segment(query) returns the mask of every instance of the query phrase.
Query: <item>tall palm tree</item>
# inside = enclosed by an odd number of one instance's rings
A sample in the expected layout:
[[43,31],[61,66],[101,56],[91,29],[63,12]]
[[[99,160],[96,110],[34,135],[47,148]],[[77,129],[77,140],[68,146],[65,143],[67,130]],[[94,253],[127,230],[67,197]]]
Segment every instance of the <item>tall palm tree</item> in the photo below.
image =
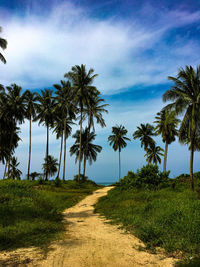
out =
[[[104,108],[108,106],[108,104],[102,104],[103,101],[104,103],[104,99],[103,99],[98,96],[91,96],[90,98],[89,105],[83,109],[83,118],[84,120],[87,116],[88,118],[88,131],[90,132],[92,128],[95,133],[95,126],[94,119],[96,120],[97,124],[101,124],[99,125],[103,128],[107,126],[103,117],[103,113],[109,113],[107,112],[109,111]],[[84,157],[84,166],[86,166],[86,157]]]
[[137,129],[133,134],[133,138],[135,139],[139,139],[141,142],[141,147],[145,146],[144,147],[144,150],[147,151],[147,148],[151,145],[155,144],[155,142],[152,137],[153,136],[155,135],[153,131],[154,131],[154,127],[148,123],[146,124],[141,124],[141,125],[137,127]]
[[[0,46],[4,51],[7,47],[7,40],[3,38],[0,37]],[[5,64],[6,64],[6,60],[4,56],[0,53],[0,60]],[[0,34],[2,31],[2,27],[0,27]]]
[[[195,145],[195,136],[197,128],[199,128],[200,120],[200,112],[199,114],[200,106],[200,66],[197,66],[196,71],[194,70],[192,66],[186,66],[185,69],[181,68],[178,73],[176,77],[169,76],[168,79],[173,82],[173,84],[170,89],[165,92],[163,96],[163,101],[165,102],[169,100],[174,102],[167,105],[165,109],[170,110],[175,110],[177,115],[184,114],[184,116],[180,126],[179,133],[179,140],[184,142],[185,137],[190,144],[190,184],[191,190],[194,190],[193,173],[193,164]],[[187,131],[185,130],[187,126]],[[184,134],[187,133],[187,136]]]
[[65,180],[65,176],[66,156],[66,140],[68,136],[69,130],[67,133],[67,119],[69,120],[75,119],[75,112],[76,110],[73,103],[73,93],[74,93],[72,89],[71,84],[68,80],[67,82],[61,80],[61,85],[57,84],[54,85],[55,90],[56,89],[55,93],[56,95],[55,99],[56,101],[56,105],[55,112],[59,113],[59,114],[61,117],[63,125],[64,137],[64,155],[63,174],[63,181]]
[[52,156],[50,155],[47,156],[49,157],[44,159],[44,164],[43,162],[42,168],[47,175],[47,181],[48,179],[48,178],[53,176],[57,171],[58,162],[57,162],[58,160]]
[[128,131],[126,130],[124,126],[120,125],[121,126],[115,125],[117,126],[112,127],[112,131],[113,135],[110,135],[108,138],[109,144],[113,147],[114,151],[117,151],[118,149],[119,155],[119,183],[120,181],[120,174],[121,168],[120,155],[121,149],[126,147],[127,145],[126,141],[131,141],[130,139],[126,137]]
[[[46,126],[47,133],[46,152],[46,156],[47,164],[48,166],[48,162],[49,156],[48,158],[49,152],[49,127],[53,127],[54,121],[54,115],[53,111],[55,107],[55,101],[52,96],[53,92],[53,90],[47,89],[43,90],[41,90],[41,95],[37,93],[37,99],[38,103],[36,104],[37,114],[34,120],[34,121],[39,120],[39,125],[42,124]],[[44,179],[48,180],[48,174],[46,171],[46,178]]]
[[96,96],[90,99],[90,101],[89,106],[85,107],[83,110],[83,118],[84,120],[87,116],[88,118],[88,126],[89,132],[92,127],[94,132],[95,130],[94,118],[95,119],[96,119],[97,124],[101,124],[99,125],[103,128],[106,126],[105,121],[102,114],[105,113],[109,113],[107,112],[109,111],[104,108],[108,106],[108,104],[102,104],[103,101],[104,103],[104,99],[103,99],[98,96]]
[[[86,166],[86,160],[88,160],[90,165],[91,165],[93,161],[96,161],[97,157],[97,153],[100,153],[102,149],[102,147],[98,145],[93,144],[94,139],[95,141],[96,134],[93,132],[89,132],[89,130],[86,126],[85,130],[82,131],[82,137],[81,162],[84,157],[84,159],[83,174],[85,178]],[[75,161],[76,163],[79,158],[79,152],[80,146],[79,141],[80,143],[80,132],[78,129],[75,134],[71,137],[75,138],[75,143],[70,149],[70,155],[76,155]]]
[[[24,122],[25,116],[25,95],[26,94],[22,93],[22,88],[19,86],[15,84],[11,84],[11,86],[8,86],[6,87],[7,91],[5,98],[4,112],[5,118],[6,118],[11,121],[11,125],[14,127],[11,129],[10,142],[10,152],[12,151],[13,143],[14,130],[18,122],[20,124]],[[8,174],[10,165],[9,164],[10,160],[9,159],[8,162]],[[10,159],[11,155],[11,153],[9,158]]]
[[161,164],[161,160],[160,156],[164,156],[165,155],[161,152],[165,151],[159,146],[157,146],[153,143],[152,145],[147,148],[146,152],[145,157],[147,157],[147,161],[148,163],[152,163],[153,162],[156,166],[157,164],[157,163]]
[[8,175],[9,175],[8,178],[10,178],[20,180],[20,177],[22,173],[18,168],[18,167],[20,163],[18,162],[16,157],[12,157],[11,159],[10,166],[10,171]]
[[162,136],[162,139],[165,144],[165,149],[163,167],[163,172],[166,172],[167,155],[168,149],[168,145],[175,141],[175,137],[178,136],[178,132],[177,127],[180,121],[180,120],[176,118],[176,114],[175,111],[160,110],[162,111],[156,114],[158,115],[154,118],[157,120],[153,122],[157,124],[157,125],[155,128],[155,133]]
[[29,121],[29,151],[28,168],[27,177],[29,181],[30,170],[31,154],[31,125],[32,119],[34,119],[36,115],[36,99],[37,101],[36,94],[34,93],[32,93],[28,90],[26,90],[25,93],[25,106],[26,110],[25,113],[26,117]]
[[[74,124],[71,119],[68,119],[68,118],[64,121],[66,121],[66,126],[64,127],[62,118],[61,117],[58,113],[56,114],[55,115],[54,128],[53,132],[57,133],[56,134],[56,138],[58,139],[61,138],[60,153],[58,169],[58,172],[57,177],[59,178],[60,169],[62,157],[63,138],[64,128],[65,130],[65,138],[68,138],[71,134],[72,129],[71,125]],[[66,141],[65,143],[65,154],[66,152]]]
[[[72,83],[75,94],[74,95],[74,100],[77,105],[78,105],[80,113],[80,132],[82,132],[83,112],[84,106],[89,106],[89,101],[91,98],[91,96],[95,96],[99,95],[99,92],[92,84],[97,74],[93,74],[94,70],[93,69],[89,69],[88,73],[84,64],[80,65],[82,66],[76,65],[71,68],[71,71],[65,74],[64,77],[68,78]],[[79,158],[79,169],[78,180],[80,183],[80,177],[81,157],[81,152],[82,142],[81,138],[82,136],[80,133],[80,137]]]

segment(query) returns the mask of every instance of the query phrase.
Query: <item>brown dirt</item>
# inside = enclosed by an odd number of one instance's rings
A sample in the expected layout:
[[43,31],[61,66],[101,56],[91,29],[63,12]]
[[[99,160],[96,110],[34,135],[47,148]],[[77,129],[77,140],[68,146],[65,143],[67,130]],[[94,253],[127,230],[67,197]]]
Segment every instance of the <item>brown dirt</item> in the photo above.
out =
[[62,241],[56,241],[51,245],[46,257],[37,248],[21,249],[11,253],[3,253],[2,257],[0,257],[0,266],[25,266],[34,267],[32,266],[49,267],[130,267],[145,266],[164,267],[173,266],[174,260],[173,258],[166,258],[163,253],[156,254],[150,254],[149,252],[143,251],[144,245],[141,241],[132,235],[125,233],[125,231],[114,225],[107,224],[105,219],[96,214],[93,213],[94,208],[93,206],[99,198],[107,194],[107,192],[113,187],[106,187],[96,191],[91,195],[88,196],[73,207],[72,207],[64,211],[64,220],[66,224],[66,231]]

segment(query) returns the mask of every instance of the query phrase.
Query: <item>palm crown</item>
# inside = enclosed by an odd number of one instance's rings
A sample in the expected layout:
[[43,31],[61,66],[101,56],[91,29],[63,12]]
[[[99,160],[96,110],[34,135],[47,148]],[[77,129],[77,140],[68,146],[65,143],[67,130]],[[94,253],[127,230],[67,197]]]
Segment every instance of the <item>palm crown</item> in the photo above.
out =
[[153,144],[155,144],[155,142],[151,136],[153,136],[155,135],[153,131],[154,129],[154,127],[148,123],[146,124],[141,124],[141,125],[137,127],[137,129],[133,134],[133,138],[136,139],[140,139],[141,143],[141,147],[145,146],[144,147],[145,152],[149,146]]
[[[6,39],[0,37],[0,46],[3,50],[7,48],[7,43]],[[0,53],[0,59],[5,65],[6,61],[6,60],[4,56]],[[2,27],[0,27],[0,34],[2,31]]]

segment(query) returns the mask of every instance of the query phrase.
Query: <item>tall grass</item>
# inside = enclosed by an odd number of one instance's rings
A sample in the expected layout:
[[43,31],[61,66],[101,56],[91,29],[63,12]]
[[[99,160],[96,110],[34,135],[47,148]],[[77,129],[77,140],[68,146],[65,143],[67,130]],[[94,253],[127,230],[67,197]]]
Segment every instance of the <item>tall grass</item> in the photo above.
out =
[[185,256],[192,257],[200,257],[200,200],[197,192],[194,193],[189,190],[189,184],[181,183],[173,189],[170,187],[154,191],[142,189],[138,190],[134,189],[128,190],[129,189],[122,190],[119,186],[109,192],[107,196],[101,198],[97,204],[95,210],[96,211],[110,219],[115,223],[122,223],[125,228],[145,242],[147,248],[154,248],[157,246],[163,247],[166,251],[171,253],[178,252],[183,252]]
[[0,250],[32,246],[45,246],[53,239],[60,237],[64,228],[63,222],[62,221],[63,217],[61,213],[64,209],[69,207],[77,203],[81,199],[97,188],[98,187],[89,183],[80,186],[75,182],[71,181],[55,186],[54,182],[49,182],[42,185],[37,182],[27,181],[20,181],[4,180],[0,182]]

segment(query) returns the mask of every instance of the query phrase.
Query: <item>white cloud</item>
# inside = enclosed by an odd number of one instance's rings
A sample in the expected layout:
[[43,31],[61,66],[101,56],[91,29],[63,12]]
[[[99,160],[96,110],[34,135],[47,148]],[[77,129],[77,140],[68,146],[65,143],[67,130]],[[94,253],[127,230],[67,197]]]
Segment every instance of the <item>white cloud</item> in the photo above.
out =
[[[136,17],[131,24],[125,20],[117,21],[111,18],[107,20],[92,18],[85,11],[68,3],[60,6],[54,7],[50,13],[42,17],[30,13],[24,18],[13,16],[11,19],[4,22],[4,34],[8,41],[8,48],[4,53],[7,59],[7,65],[0,64],[1,78],[1,83],[7,85],[14,82],[25,88],[41,88],[49,86],[63,78],[63,74],[69,70],[73,65],[84,63],[88,68],[92,66],[99,75],[96,81],[98,88],[104,93],[112,93],[120,89],[140,84],[153,84],[165,82],[168,75],[175,72],[177,68],[186,64],[196,64],[196,56],[192,53],[187,55],[187,62],[180,53],[175,54],[169,45],[165,45],[164,38],[164,34],[171,29],[187,25],[200,20],[200,12],[191,13],[179,10],[157,14],[157,21],[144,26]],[[179,50],[180,46],[184,54],[184,48],[179,42],[174,44],[174,51]],[[190,45],[185,39],[185,48],[188,52]],[[198,44],[195,44],[196,48],[200,48]],[[152,53],[148,52],[151,48]]]

